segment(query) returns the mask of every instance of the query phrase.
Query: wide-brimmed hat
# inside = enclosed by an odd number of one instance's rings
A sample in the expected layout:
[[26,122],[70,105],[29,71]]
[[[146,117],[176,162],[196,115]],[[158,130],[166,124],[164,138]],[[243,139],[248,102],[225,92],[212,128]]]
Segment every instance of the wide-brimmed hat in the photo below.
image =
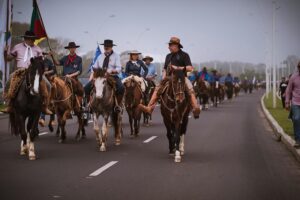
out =
[[66,49],[74,48],[78,48],[81,46],[75,44],[77,43],[74,42],[69,42],[68,46],[63,47]]
[[37,39],[37,36],[33,33],[35,32],[30,31],[26,31],[24,35],[20,36],[25,38],[28,39],[35,39],[33,40]]
[[128,53],[129,54],[131,55],[136,54],[137,55],[142,54],[142,53],[136,50],[133,50]]
[[169,40],[169,44],[176,44],[180,47],[178,48],[183,48],[183,47],[180,42],[180,39],[176,37],[171,37],[170,42]]
[[145,56],[143,59],[143,61],[147,61],[145,60],[149,59],[151,63],[153,60],[154,59],[150,56]]
[[116,46],[113,42],[113,40],[108,39],[103,41],[105,42],[99,45],[104,45],[105,47],[109,47]]

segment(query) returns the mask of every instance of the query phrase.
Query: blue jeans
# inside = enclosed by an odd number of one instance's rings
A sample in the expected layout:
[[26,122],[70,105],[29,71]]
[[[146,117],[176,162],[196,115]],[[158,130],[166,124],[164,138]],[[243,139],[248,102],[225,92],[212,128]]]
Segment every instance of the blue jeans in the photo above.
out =
[[295,137],[295,140],[300,142],[300,106],[296,105],[292,105],[291,107],[291,111],[290,116],[292,120],[293,124],[294,133]]
[[114,77],[116,81],[116,91],[117,95],[123,95],[125,91],[124,87],[121,80],[118,76],[114,76]]

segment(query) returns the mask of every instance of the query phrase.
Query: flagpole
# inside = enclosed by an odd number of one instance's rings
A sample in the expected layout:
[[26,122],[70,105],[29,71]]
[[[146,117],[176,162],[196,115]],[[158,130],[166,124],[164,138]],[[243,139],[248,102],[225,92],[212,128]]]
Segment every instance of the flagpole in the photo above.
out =
[[[10,15],[9,17],[10,12],[9,12],[11,8],[10,7],[10,0],[7,0],[7,11],[6,15],[7,13],[6,22],[6,31],[5,38],[6,42],[5,43],[7,48],[8,44],[7,35],[9,31],[10,26],[9,23],[9,19]],[[7,69],[8,63],[6,59],[3,60],[5,60],[4,62],[5,66],[4,64],[4,69],[3,84],[4,82],[3,87],[5,90],[5,86],[7,81]]]
[[[42,18],[38,4],[36,0],[33,0],[33,6],[36,6],[40,20],[41,20],[41,25],[43,26],[44,30],[45,30],[47,43],[50,51],[52,51],[52,50],[48,36],[47,31],[46,33],[46,29],[44,25],[43,18]],[[51,57],[53,61],[54,66],[56,67],[55,60],[52,54],[51,53]]]

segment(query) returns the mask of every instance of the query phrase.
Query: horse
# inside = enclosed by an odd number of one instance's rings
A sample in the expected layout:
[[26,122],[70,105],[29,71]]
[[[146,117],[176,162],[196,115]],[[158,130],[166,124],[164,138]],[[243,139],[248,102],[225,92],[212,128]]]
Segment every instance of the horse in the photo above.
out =
[[[116,109],[117,101],[115,91],[115,85],[113,77],[105,77],[106,70],[100,69],[94,69],[94,89],[92,94],[92,98],[90,106],[91,110],[93,114],[93,121],[94,125],[93,128],[95,132],[96,136],[96,140],[99,147],[99,151],[104,152],[106,150],[109,128],[108,129],[109,118],[111,115],[111,120],[114,127],[115,135],[115,145],[117,146],[121,144],[121,137],[122,129],[121,125],[122,119],[121,112]],[[99,126],[99,118],[101,115],[103,119],[101,132]]]
[[219,88],[221,87],[219,83],[220,82],[212,82],[211,85],[211,90],[210,94],[211,100],[214,106],[217,107],[219,102],[220,102],[221,89]]
[[136,80],[135,76],[131,76],[131,78],[126,78],[128,79],[124,82],[125,90],[125,107],[129,117],[129,121],[131,132],[130,136],[133,137],[138,137],[140,129],[141,112],[139,108],[138,110],[138,105],[142,103],[144,104],[144,95],[139,82]]
[[160,96],[161,106],[161,113],[163,117],[164,124],[167,130],[167,136],[169,143],[169,154],[171,155],[175,154],[174,157],[174,162],[181,162],[181,159],[184,154],[184,136],[186,133],[188,122],[188,118],[191,108],[189,101],[189,96],[187,93],[187,89],[185,83],[185,77],[177,72],[173,72],[167,80],[162,92]]
[[194,85],[194,89],[196,93],[196,95],[199,99],[200,103],[203,107],[202,109],[208,109],[210,89],[210,86],[208,82],[200,78],[198,78],[193,85]]
[[[150,80],[148,80],[147,83],[147,85],[144,97],[144,103],[147,105],[149,102],[154,92],[156,86],[155,85],[154,81]],[[144,125],[148,126],[150,125],[149,122],[150,121],[152,120],[152,115],[147,113],[143,113],[143,119]]]
[[238,96],[240,91],[240,87],[239,83],[234,83],[234,88],[233,88],[235,96],[236,98]]
[[244,80],[242,83],[242,87],[244,91],[245,94],[247,94],[249,89],[249,84],[247,80]]
[[59,137],[59,143],[64,143],[66,139],[66,132],[65,127],[67,119],[72,118],[71,111],[74,111],[74,113],[77,117],[78,121],[78,126],[77,133],[75,139],[78,141],[86,137],[84,125],[84,121],[82,113],[83,91],[83,86],[79,82],[72,78],[54,76],[50,80],[52,85],[50,98],[54,106],[57,117],[58,126],[57,127],[56,136]]
[[[31,58],[31,64],[25,72],[25,77],[22,81],[15,98],[11,101],[13,110],[9,115],[9,121],[11,133],[15,135],[21,135],[21,146],[20,155],[24,155],[28,154],[29,160],[35,160],[36,158],[34,143],[35,138],[39,135],[38,128],[38,122],[42,108],[42,99],[39,93],[42,82],[42,78],[44,71],[44,61],[42,57]],[[26,125],[26,119],[28,120]]]
[[234,88],[233,83],[229,82],[225,82],[225,84],[226,90],[225,88],[226,94],[228,99],[231,100],[233,96],[233,86]]

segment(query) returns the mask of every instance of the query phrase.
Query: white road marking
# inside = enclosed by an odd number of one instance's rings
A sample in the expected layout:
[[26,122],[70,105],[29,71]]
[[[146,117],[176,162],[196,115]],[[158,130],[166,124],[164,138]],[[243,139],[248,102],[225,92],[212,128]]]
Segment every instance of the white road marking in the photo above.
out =
[[39,133],[39,135],[40,136],[48,134],[48,132],[43,132]]
[[95,171],[88,176],[93,177],[97,176],[102,173],[106,170],[111,167],[117,163],[119,162],[117,161],[112,161],[108,163]]
[[153,136],[149,138],[142,143],[148,143],[153,140],[157,138],[157,136]]

